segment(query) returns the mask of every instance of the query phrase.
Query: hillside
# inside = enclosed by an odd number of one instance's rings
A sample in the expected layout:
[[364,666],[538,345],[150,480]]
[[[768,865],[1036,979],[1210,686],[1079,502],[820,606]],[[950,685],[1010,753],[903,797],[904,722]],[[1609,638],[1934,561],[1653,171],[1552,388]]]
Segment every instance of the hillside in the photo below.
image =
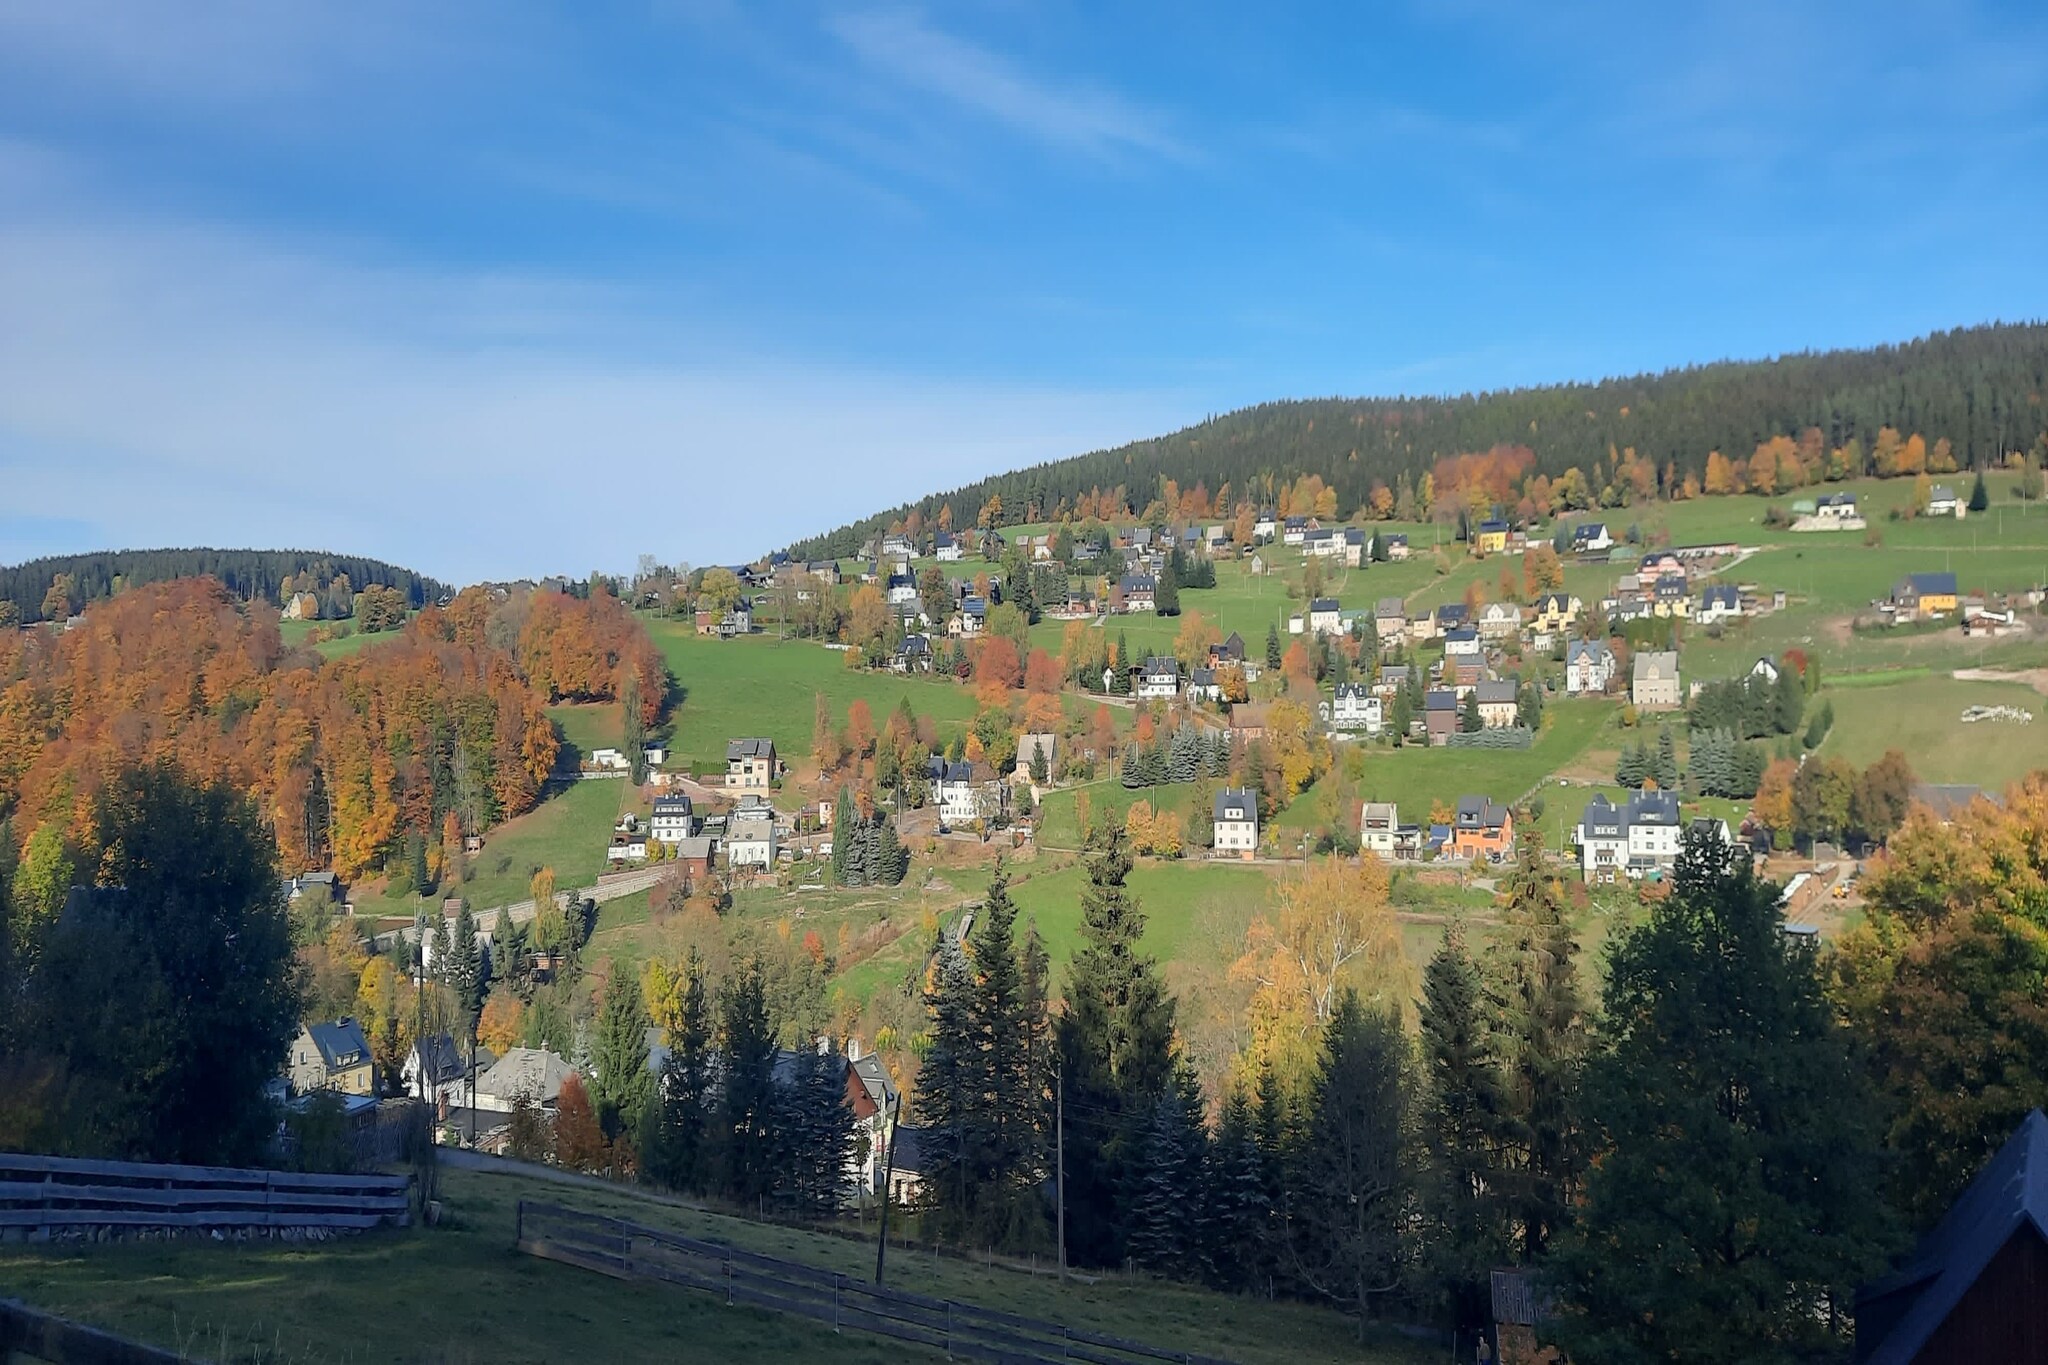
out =
[[39,621],[53,582],[66,574],[70,579],[69,609],[74,613],[122,588],[207,575],[219,580],[238,599],[277,602],[285,579],[309,579],[318,593],[343,576],[356,592],[371,584],[397,589],[406,596],[408,606],[415,609],[452,591],[448,585],[414,571],[374,559],[307,550],[216,549],[204,547],[105,551],[34,559],[0,569],[0,601],[12,601],[23,624]]
[[1311,474],[1335,489],[1342,514],[1356,510],[1377,484],[1420,479],[1440,459],[1509,445],[1529,448],[1536,472],[1553,477],[1576,465],[1592,475],[1631,448],[1660,468],[1672,461],[1679,477],[1704,474],[1708,453],[1746,454],[1760,441],[1817,429],[1827,445],[1872,447],[1884,427],[1950,440],[1955,458],[1966,469],[2032,446],[2048,428],[2041,395],[2048,386],[2048,323],[1961,328],[1894,346],[1797,354],[1764,361],[1723,362],[1654,374],[1472,395],[1436,397],[1334,398],[1273,402],[1214,418],[1176,433],[1005,474],[888,510],[789,548],[800,559],[853,554],[868,536],[918,510],[925,525],[969,526],[992,496],[1001,498],[1004,524],[1047,520],[1091,494],[1122,491],[1140,509],[1168,478],[1181,487],[1264,495]]

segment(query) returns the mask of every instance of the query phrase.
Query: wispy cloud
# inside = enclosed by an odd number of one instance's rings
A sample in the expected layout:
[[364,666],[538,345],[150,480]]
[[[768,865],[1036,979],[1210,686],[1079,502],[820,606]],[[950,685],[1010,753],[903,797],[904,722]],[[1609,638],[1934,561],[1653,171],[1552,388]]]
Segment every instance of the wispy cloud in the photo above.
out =
[[1181,160],[1193,159],[1191,151],[1170,132],[1165,115],[1111,91],[1041,79],[996,52],[932,27],[913,14],[892,10],[841,14],[828,21],[831,28],[865,64],[909,87],[937,96],[1038,141],[1105,159],[1136,153]]
[[9,490],[0,561],[61,548],[169,543],[306,543],[381,555],[456,579],[623,567],[641,550],[698,562],[741,558],[941,486],[1143,435],[1170,423],[1187,404],[1168,395],[965,381],[726,351],[714,334],[677,339],[611,289],[556,280],[363,265],[243,232],[70,219],[0,226],[0,478]]

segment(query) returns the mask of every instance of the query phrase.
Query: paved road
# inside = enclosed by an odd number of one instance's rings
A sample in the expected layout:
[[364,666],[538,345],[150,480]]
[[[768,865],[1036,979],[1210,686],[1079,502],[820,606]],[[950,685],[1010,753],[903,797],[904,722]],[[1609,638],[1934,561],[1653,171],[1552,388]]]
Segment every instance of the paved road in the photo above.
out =
[[[647,890],[658,883],[667,869],[659,865],[612,877],[592,887],[579,888],[573,892],[558,894],[558,905],[563,895],[572,894],[601,904]],[[513,924],[530,922],[535,916],[534,901],[528,899],[507,905],[473,912],[480,928],[494,932],[500,926],[501,917],[508,916]],[[376,943],[381,950],[402,939],[410,943],[415,937],[414,927],[409,925],[376,936]]]

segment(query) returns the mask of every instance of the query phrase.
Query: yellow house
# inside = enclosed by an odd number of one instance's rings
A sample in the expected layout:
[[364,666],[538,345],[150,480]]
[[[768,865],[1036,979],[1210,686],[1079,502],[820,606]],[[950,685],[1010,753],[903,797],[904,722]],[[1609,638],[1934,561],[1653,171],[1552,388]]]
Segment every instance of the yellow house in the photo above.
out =
[[1916,619],[1924,619],[1953,614],[1957,611],[1959,599],[1955,574],[1947,571],[1908,574],[1893,591],[1893,603],[1901,615]]
[[1561,632],[1569,630],[1576,622],[1583,609],[1582,600],[1577,596],[1555,592],[1542,595],[1533,606],[1532,626],[1539,631]]
[[352,1095],[375,1095],[374,1061],[361,1027],[352,1017],[333,1022],[304,1025],[290,1052],[289,1076],[293,1090],[301,1094],[324,1089]]
[[1489,520],[1479,524],[1474,534],[1473,546],[1476,554],[1483,555],[1505,552],[1510,527],[1502,520]]

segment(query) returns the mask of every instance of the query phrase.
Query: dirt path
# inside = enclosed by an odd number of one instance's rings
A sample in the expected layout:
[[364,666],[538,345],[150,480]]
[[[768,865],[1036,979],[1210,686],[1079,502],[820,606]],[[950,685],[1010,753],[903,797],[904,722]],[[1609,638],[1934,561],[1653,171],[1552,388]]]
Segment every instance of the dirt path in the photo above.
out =
[[1955,680],[1966,681],[2013,683],[2029,687],[2041,694],[2048,695],[2048,668],[2038,668],[2019,670],[2010,670],[1979,668],[1955,669],[1951,675]]

